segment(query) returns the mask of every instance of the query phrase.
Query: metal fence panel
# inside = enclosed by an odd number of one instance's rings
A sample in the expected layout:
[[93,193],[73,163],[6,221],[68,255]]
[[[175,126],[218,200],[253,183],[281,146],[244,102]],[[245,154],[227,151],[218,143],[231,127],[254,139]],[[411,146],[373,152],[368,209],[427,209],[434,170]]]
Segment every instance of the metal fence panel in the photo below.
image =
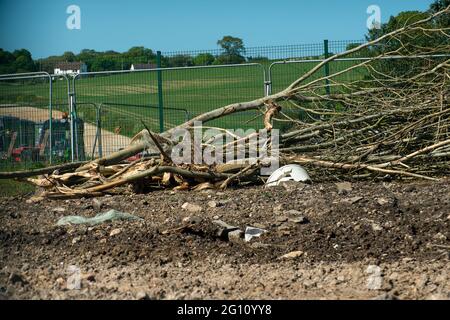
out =
[[[258,98],[264,94],[264,68],[258,64],[237,65],[179,68],[171,68],[129,71],[117,71],[79,74],[74,80],[73,85],[75,93],[76,115],[83,121],[85,130],[84,138],[92,142],[85,142],[85,151],[92,150],[96,138],[94,156],[101,154],[106,155],[119,150],[127,146],[133,136],[143,128],[141,120],[153,131],[158,132],[162,128],[167,130],[183,123],[193,117],[200,114],[231,103]],[[262,121],[254,121],[256,113],[249,112],[213,121],[209,125],[230,128],[259,126]],[[96,105],[99,109],[100,119],[97,119],[93,112],[81,111],[81,106],[87,104]],[[94,127],[101,123],[101,140]],[[163,124],[160,123],[161,107],[163,111]]]
[[[165,69],[162,71],[163,87],[163,96],[164,106],[168,106],[187,110],[190,116],[193,117],[230,104],[244,101],[248,101],[264,96],[264,91],[265,71],[261,64],[244,64],[242,65],[212,66],[208,67],[174,69]],[[230,129],[260,127],[262,123],[261,119],[254,119],[259,115],[255,112],[240,113],[211,121],[206,125]],[[172,119],[166,117],[165,125],[166,129],[180,124],[182,119]]]
[[1,170],[28,168],[35,166],[41,166],[51,162],[54,158],[55,154],[55,145],[57,142],[52,134],[53,124],[48,120],[52,117],[51,100],[51,79],[49,75],[45,73],[29,73],[27,74],[5,75],[0,75],[0,166]]
[[[324,42],[317,42],[317,43],[270,46],[248,47],[240,53],[247,62],[259,62],[257,63],[272,62],[278,60],[297,59],[316,59],[324,56]],[[187,66],[195,64],[198,61],[194,59],[200,55],[209,54],[214,57],[218,57],[222,55],[226,55],[226,51],[222,49],[215,49],[211,50],[188,50],[170,51],[162,52],[162,56],[166,58],[164,62],[168,67],[177,62],[182,62]],[[341,40],[339,41],[329,41],[329,49],[330,53],[337,53],[344,52],[351,45],[364,43],[364,40]]]
[[[75,93],[75,100],[74,107],[75,115],[84,125],[85,152],[90,152],[95,149],[94,156],[102,154],[104,156],[119,150],[127,146],[134,135],[142,129],[141,119],[154,131],[159,131],[158,104],[156,76],[156,71],[148,71],[120,71],[80,74],[74,79],[73,86]],[[93,106],[98,109],[98,113],[94,112]]]

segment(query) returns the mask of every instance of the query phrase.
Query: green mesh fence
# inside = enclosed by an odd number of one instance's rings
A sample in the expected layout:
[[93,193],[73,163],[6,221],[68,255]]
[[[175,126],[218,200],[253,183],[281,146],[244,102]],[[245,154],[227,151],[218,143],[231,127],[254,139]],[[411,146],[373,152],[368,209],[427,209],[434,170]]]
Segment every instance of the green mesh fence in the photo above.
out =
[[[0,170],[11,170],[24,169],[37,166],[42,166],[49,162],[51,154],[50,149],[50,140],[48,135],[46,136],[44,127],[49,125],[50,80],[47,74],[35,74],[31,75],[0,77]],[[52,148],[55,144],[55,140],[52,140]]]

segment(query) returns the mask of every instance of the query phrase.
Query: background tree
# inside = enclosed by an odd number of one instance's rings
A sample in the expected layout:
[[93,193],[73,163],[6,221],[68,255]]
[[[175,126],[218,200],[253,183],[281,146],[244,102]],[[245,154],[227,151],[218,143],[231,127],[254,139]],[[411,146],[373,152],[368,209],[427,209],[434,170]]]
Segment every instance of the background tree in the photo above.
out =
[[[432,14],[439,12],[450,6],[450,0],[438,0],[431,4],[429,11]],[[446,14],[439,17],[436,21],[439,27],[447,28],[450,27],[450,15]]]
[[64,52],[63,57],[64,60],[68,62],[72,62],[76,60],[76,57],[74,53],[70,51],[66,51],[68,52]]
[[[434,46],[436,47],[445,46],[445,42],[448,41],[448,37],[443,34],[426,32],[426,29],[441,28],[450,28],[450,14],[444,14],[423,26],[424,30],[419,30],[409,35],[407,40],[405,37],[400,37],[396,39],[391,39],[381,42],[378,46],[371,48],[376,53],[394,51],[392,50],[401,49],[398,54],[403,54],[407,51],[409,53],[421,50],[421,48]],[[367,41],[371,41],[397,29],[411,24],[424,19],[431,14],[434,14],[450,6],[450,0],[437,0],[431,4],[429,10],[425,12],[415,11],[407,11],[401,12],[397,15],[391,17],[387,23],[382,24],[380,29],[371,29],[366,37]],[[406,43],[407,45],[403,47],[401,43]]]
[[38,70],[37,66],[33,59],[31,54],[28,50],[24,49],[16,50],[13,53],[0,49],[0,72],[3,74],[10,73],[14,73],[33,72]]
[[109,58],[105,57],[101,57],[97,59],[96,59],[92,62],[90,71],[96,72],[97,71],[109,71],[118,70],[121,68],[120,63],[119,61]]
[[[366,40],[368,41],[372,41],[386,34],[403,27],[424,19],[429,15],[427,13],[418,11],[405,11],[400,13],[396,16],[392,16],[387,23],[382,24],[380,29],[376,28],[369,30]],[[381,52],[389,52],[400,49],[399,54],[406,53],[404,52],[410,50],[415,51],[415,46],[424,46],[430,40],[428,36],[421,31],[415,32],[413,41],[408,41],[411,39],[405,39],[405,36],[394,39],[389,38],[388,40],[380,42],[377,46],[371,48],[377,54]],[[407,47],[402,46],[403,42],[407,43]]]
[[[433,29],[449,27],[450,15],[447,13],[422,25],[421,28],[410,32],[406,35],[395,37],[390,37],[380,42],[375,46],[366,49],[366,53],[369,57],[385,53],[394,53],[398,55],[410,55],[415,53],[428,54],[423,48],[427,48],[429,54],[448,54],[448,37],[445,33],[439,32],[432,32]],[[450,0],[436,0],[426,12],[414,11],[404,11],[395,16],[390,17],[389,21],[381,25],[381,28],[369,30],[365,40],[372,41],[397,29],[410,25],[419,21],[425,19],[431,15],[443,10],[450,5]],[[380,61],[376,65],[392,75],[404,75],[420,67],[427,63],[426,59],[410,59],[408,60],[401,59],[395,60]]]
[[194,65],[193,58],[189,55],[179,54],[171,57],[167,57],[166,62],[167,67],[185,67],[192,66]]
[[224,50],[224,53],[218,56],[214,64],[234,64],[241,63],[245,62],[245,58],[242,56],[245,52],[245,47],[242,39],[236,37],[230,36],[225,36],[216,43]]
[[142,46],[138,47],[134,47],[130,48],[127,52],[123,53],[123,57],[129,59],[140,59],[142,63],[146,63],[150,61],[156,61],[156,56],[151,49],[146,48]]
[[224,36],[222,39],[217,42],[218,45],[222,47],[225,51],[226,54],[231,55],[240,55],[245,52],[245,47],[242,39],[236,37],[228,36]]
[[201,53],[196,56],[193,61],[194,65],[199,66],[211,65],[214,63],[215,59],[215,58],[212,54],[208,53]]
[[[362,57],[369,57],[373,55],[373,52],[367,48],[365,48],[363,49],[358,51],[358,52],[357,56]],[[348,51],[358,47],[362,44],[360,43],[351,43],[346,46],[346,50]]]
[[14,73],[15,71],[13,64],[15,60],[15,59],[14,55],[10,52],[0,49],[0,74],[5,74]]

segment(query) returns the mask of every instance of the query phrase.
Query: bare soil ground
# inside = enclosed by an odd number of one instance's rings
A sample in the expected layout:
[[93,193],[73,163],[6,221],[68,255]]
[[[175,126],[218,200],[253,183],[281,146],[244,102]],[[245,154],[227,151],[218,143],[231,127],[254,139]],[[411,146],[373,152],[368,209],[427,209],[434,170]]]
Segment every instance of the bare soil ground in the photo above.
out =
[[[25,202],[29,197],[0,198],[0,297],[7,299],[304,299],[450,299],[450,191],[450,179],[439,182],[352,183],[352,190],[338,192],[337,184],[289,185],[268,189],[258,186],[222,192],[213,191],[189,192],[154,191],[147,194],[107,196],[96,202],[92,199],[51,201],[35,204]],[[117,221],[94,226],[54,226],[60,217],[70,215],[91,216],[114,208],[141,217],[143,221]],[[243,239],[218,236],[218,226],[212,222],[216,218],[245,230],[247,225],[267,229],[267,233],[246,243]],[[75,273],[80,269],[81,287],[74,290],[68,289]],[[181,208],[185,202],[201,205],[203,211],[193,213]],[[290,259],[279,259],[292,251],[302,251]],[[187,220],[193,223],[190,227],[181,228]]]

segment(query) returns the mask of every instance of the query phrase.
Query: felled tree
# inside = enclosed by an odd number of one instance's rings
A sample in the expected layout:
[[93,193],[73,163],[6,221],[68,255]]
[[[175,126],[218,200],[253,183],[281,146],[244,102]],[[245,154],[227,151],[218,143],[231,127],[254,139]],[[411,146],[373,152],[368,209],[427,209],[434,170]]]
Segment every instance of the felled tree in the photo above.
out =
[[[200,115],[177,127],[158,135],[145,130],[138,133],[130,147],[104,158],[97,159],[65,174],[52,174],[34,182],[48,188],[46,196],[55,197],[100,195],[113,188],[140,181],[150,186],[175,186],[182,189],[223,188],[237,181],[253,181],[259,178],[256,171],[266,159],[260,158],[252,164],[245,160],[232,166],[222,165],[211,166],[186,164],[176,165],[170,160],[170,148],[177,141],[171,141],[172,133],[181,128],[192,129],[198,120],[203,123],[238,112],[257,110],[261,113],[261,120],[268,131],[279,123],[289,124],[290,130],[281,135],[281,163],[301,163],[310,171],[314,180],[335,178],[354,179],[391,178],[396,176],[434,180],[449,173],[450,143],[450,105],[449,101],[450,81],[450,30],[437,23],[450,15],[450,6],[420,20],[406,25],[372,40],[326,59],[304,74],[285,89],[272,95],[251,101],[231,104]],[[335,71],[328,76],[320,76],[324,66],[340,58],[353,55],[372,49],[376,54]],[[141,159],[130,164],[121,162],[131,156],[150,148],[161,153],[162,159]],[[347,75],[355,71],[364,76],[349,82]],[[405,71],[394,66],[399,62],[411,61]],[[221,129],[218,139],[230,134],[227,130]],[[212,147],[211,141],[203,141],[202,147]],[[373,49],[383,44],[384,50]],[[429,44],[422,39],[430,38]],[[250,137],[240,137],[244,140]]]

